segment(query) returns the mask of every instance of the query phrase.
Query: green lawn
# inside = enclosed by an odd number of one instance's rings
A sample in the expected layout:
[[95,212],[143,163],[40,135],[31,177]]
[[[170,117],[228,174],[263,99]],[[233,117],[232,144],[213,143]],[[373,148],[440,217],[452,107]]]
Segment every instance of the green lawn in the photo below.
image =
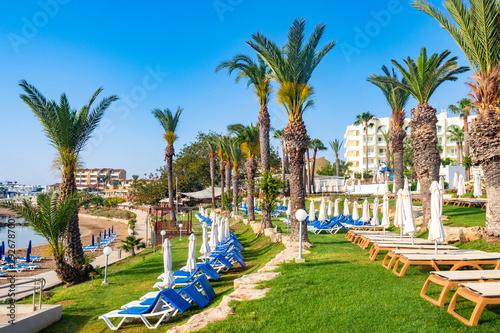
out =
[[[110,266],[108,273],[109,286],[101,286],[102,277],[94,281],[93,286],[90,281],[71,287],[58,287],[53,290],[54,294],[46,304],[63,304],[63,319],[41,332],[111,332],[103,320],[97,320],[98,316],[115,309],[119,309],[123,305],[131,301],[136,300],[148,292],[153,291],[153,284],[158,281],[157,277],[163,272],[163,258],[158,249],[155,254],[149,249],[140,253],[134,258],[129,258],[119,263]],[[237,234],[246,250],[243,254],[247,265],[245,269],[235,268],[222,275],[220,281],[211,281],[218,297],[211,303],[210,307],[217,305],[221,301],[223,296],[232,292],[234,279],[243,275],[254,272],[272,258],[284,248],[282,244],[271,244],[266,236],[257,237],[246,226],[239,224],[233,231]],[[162,324],[157,330],[150,330],[138,322],[123,325],[122,332],[165,332],[167,329],[185,322],[194,314],[200,312],[199,308],[194,306],[183,314],[178,314],[167,323]],[[177,237],[173,242],[172,255],[174,260],[172,269],[176,270],[185,265],[188,251],[188,241],[185,237],[181,242]],[[201,244],[201,236],[198,235],[198,249]]]
[[[500,306],[488,306],[481,317],[480,324],[477,328],[470,328],[464,325],[447,313],[445,308],[439,308],[421,298],[419,294],[428,273],[427,269],[416,267],[410,267],[405,276],[400,278],[382,267],[380,260],[373,262],[368,259],[368,250],[363,250],[347,241],[344,234],[330,235],[310,235],[310,240],[315,246],[306,257],[306,264],[283,264],[279,269],[283,275],[264,284],[273,288],[264,299],[233,304],[236,313],[223,321],[210,325],[200,332],[380,332],[497,332],[500,325]],[[472,305],[462,300],[458,308],[463,315],[472,313]],[[284,224],[278,222],[279,227],[283,228]]]

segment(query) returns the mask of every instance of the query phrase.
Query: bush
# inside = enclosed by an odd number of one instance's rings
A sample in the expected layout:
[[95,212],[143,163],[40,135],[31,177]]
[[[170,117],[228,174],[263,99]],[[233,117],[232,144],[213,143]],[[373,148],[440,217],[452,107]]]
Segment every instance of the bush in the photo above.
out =
[[393,192],[394,183],[390,183],[389,182],[388,187],[389,192],[393,193],[391,192]]
[[115,207],[119,204],[125,202],[125,201],[123,198],[119,197],[108,197],[110,198],[106,198],[103,202],[103,205],[106,207]]
[[444,189],[448,189],[449,185],[449,183],[448,182],[444,182]]
[[128,227],[133,230],[135,229],[135,225],[137,220],[135,219],[137,218],[134,218],[130,219],[128,223]]

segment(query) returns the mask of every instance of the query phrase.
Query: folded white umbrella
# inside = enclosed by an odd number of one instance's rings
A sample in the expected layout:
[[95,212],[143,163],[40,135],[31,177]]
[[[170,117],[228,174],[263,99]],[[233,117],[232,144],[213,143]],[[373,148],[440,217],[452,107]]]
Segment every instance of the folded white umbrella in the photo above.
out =
[[353,221],[357,221],[359,218],[358,205],[357,201],[355,201],[353,202],[352,215],[352,219]]
[[203,208],[200,204],[199,209],[199,213],[202,214],[203,214]]
[[291,214],[291,207],[290,202],[289,204],[286,211],[286,215],[289,217]]
[[335,182],[334,186],[334,190],[335,192],[339,192],[339,187],[337,182]]
[[285,208],[286,205],[286,201],[287,203],[286,197],[283,197],[283,204],[282,204]]
[[349,208],[349,203],[347,197],[344,201],[343,215],[345,216],[349,216],[350,215]]
[[357,191],[359,194],[361,191],[361,182],[358,178],[358,182]]
[[481,179],[479,173],[476,173],[474,179],[474,196],[477,197],[482,197],[483,193],[482,192],[482,188]]
[[458,187],[459,179],[459,173],[457,172],[455,172],[454,179],[454,184],[453,184],[455,189],[459,188]]
[[446,236],[446,232],[442,223],[442,212],[443,206],[442,195],[442,191],[436,181],[433,181],[430,188],[431,194],[431,221],[429,227],[429,232],[428,239],[435,241],[435,252],[437,255],[437,241],[444,241],[444,237]]
[[222,217],[218,217],[218,241],[219,243],[223,243],[225,241],[224,238],[224,224],[223,219]]
[[216,250],[215,249],[218,245],[218,225],[216,219],[212,224],[212,231],[209,245],[211,250],[212,251]]
[[444,178],[442,175],[440,178],[440,183],[439,181],[440,189],[442,190],[443,196],[444,194]]
[[376,226],[380,224],[378,216],[379,211],[378,210],[379,204],[379,200],[377,196],[374,200],[374,203],[372,215],[373,216],[370,222],[372,224],[370,225]]
[[333,216],[336,217],[340,215],[339,206],[340,199],[336,199],[334,205],[334,211]]
[[210,247],[208,239],[207,226],[207,224],[206,223],[202,223],[202,244],[200,249],[200,253],[204,255],[205,255],[205,260],[210,252]]
[[420,183],[418,179],[417,182],[417,186],[416,191],[419,192],[420,192]]
[[413,218],[413,207],[411,197],[409,192],[406,188],[402,193],[403,223],[403,234],[412,236],[412,244],[413,242],[413,237],[417,232],[415,222]]
[[226,216],[224,225],[225,229],[224,231],[225,237],[225,241],[229,240],[230,236],[229,221],[229,220]]
[[399,189],[397,194],[396,201],[396,207],[394,219],[394,225],[397,227],[401,228],[401,236],[402,234],[403,220],[403,216],[402,201],[403,203],[402,196],[403,190]]
[[348,180],[344,180],[343,188],[343,192],[347,192],[348,190]]
[[216,215],[213,209],[212,210],[210,214],[210,219],[213,223],[216,219]]
[[191,272],[193,272],[197,268],[195,255],[196,251],[196,246],[197,238],[193,232],[189,237],[188,254],[188,258],[186,266],[186,271]]
[[361,172],[361,180],[364,180],[364,172]]
[[315,206],[313,201],[310,202],[309,213],[309,222],[312,222],[316,220],[315,213]]
[[328,203],[327,212],[327,216],[332,216],[333,214],[333,210],[332,203],[329,199]]
[[172,271],[172,259],[171,248],[172,244],[170,240],[171,239],[166,238],[163,245],[164,247],[163,251],[164,257],[164,270],[162,287],[166,289],[175,286],[175,278]]
[[404,189],[408,189],[409,191],[409,182],[407,177],[405,175],[404,182]]
[[463,175],[460,174],[459,176],[458,185],[457,194],[458,196],[462,196],[465,195],[466,191],[465,188],[465,184]]
[[322,222],[326,221],[327,218],[326,205],[324,198],[321,201],[319,211],[318,220]]
[[365,198],[365,202],[364,200],[363,204],[361,221],[365,222],[369,222],[370,221],[369,204],[367,200]]
[[396,190],[395,181],[393,182],[392,193],[395,194],[396,192]]
[[383,216],[382,217],[382,221],[381,226],[385,228],[383,229],[390,227],[389,212],[389,199],[387,195],[384,195],[383,200],[382,208],[382,212]]

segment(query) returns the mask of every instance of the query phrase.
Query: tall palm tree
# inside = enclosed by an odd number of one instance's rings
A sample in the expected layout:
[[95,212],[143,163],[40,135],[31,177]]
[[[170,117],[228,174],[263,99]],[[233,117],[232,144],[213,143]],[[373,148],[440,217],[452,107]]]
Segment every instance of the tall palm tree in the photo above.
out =
[[379,129],[378,131],[382,136],[386,145],[386,159],[385,163],[389,168],[389,165],[392,165],[391,160],[391,156],[392,156],[391,152],[390,137],[391,130],[390,129],[386,130]]
[[181,115],[183,111],[182,107],[178,107],[174,116],[171,110],[167,108],[163,111],[159,109],[152,110],[152,113],[162,126],[165,132],[164,137],[167,143],[165,150],[165,159],[167,163],[168,191],[169,199],[170,215],[170,219],[175,222],[176,218],[174,208],[173,175],[173,171],[172,167],[173,157],[175,155],[174,146],[174,142],[178,137],[176,133],[177,126]]
[[463,128],[456,126],[449,130],[449,133],[450,137],[450,141],[455,142],[456,142],[457,148],[457,165],[462,167],[463,163],[463,153],[462,149],[464,140],[464,132]]
[[[256,61],[244,54],[239,54],[229,61],[224,61],[219,64],[216,69],[217,72],[223,69],[228,69],[229,74],[236,70],[237,71],[236,84],[243,78],[247,79],[247,87],[252,86],[259,102],[260,106],[257,123],[259,128],[260,138],[260,151],[261,167],[263,171],[269,171],[270,151],[270,139],[269,135],[270,129],[270,116],[268,110],[268,103],[272,92],[271,81],[269,73],[269,69],[265,61],[260,58]],[[263,208],[262,215],[262,222],[265,228],[272,227],[270,212]]]
[[286,166],[287,165],[286,160],[286,149],[285,142],[283,139],[283,129],[278,129],[280,130],[275,130],[273,133],[273,138],[277,139],[281,141],[282,153],[282,179],[283,183],[285,182]]
[[228,191],[232,190],[231,189],[231,184],[232,172],[233,168],[231,159],[230,150],[231,138],[228,136],[221,136],[219,139],[219,144],[224,153],[223,152],[224,160],[225,180],[226,184],[225,185]]
[[228,131],[231,133],[236,135],[236,141],[240,143],[241,151],[246,158],[245,169],[247,177],[247,200],[248,221],[255,221],[255,217],[253,200],[254,190],[254,180],[258,164],[256,158],[260,151],[259,128],[251,124],[247,126],[239,124],[228,125]]
[[207,136],[204,141],[207,146],[209,151],[210,165],[211,190],[212,202],[212,209],[216,209],[215,200],[215,182],[214,184],[215,179],[216,157],[217,152],[218,148],[217,142],[217,138],[213,136]]
[[468,84],[473,105],[478,109],[478,115],[471,125],[468,140],[471,150],[470,156],[473,164],[482,166],[485,178],[488,201],[486,212],[486,226],[485,235],[487,240],[498,240],[500,236],[500,168],[498,162],[500,158],[500,140],[497,136],[500,120],[497,110],[500,103],[500,73],[499,68],[500,56],[500,19],[500,7],[497,0],[471,0],[469,7],[462,0],[444,0],[444,5],[451,18],[450,20],[442,11],[424,1],[414,1],[413,6],[435,18],[443,28],[447,30],[464,53],[473,71],[472,81]]
[[247,42],[267,64],[271,71],[271,76],[279,85],[277,96],[279,103],[283,105],[288,115],[288,123],[284,129],[283,136],[290,156],[291,220],[291,239],[296,241],[300,238],[308,240],[307,230],[304,220],[302,236],[299,233],[299,225],[295,215],[296,211],[305,208],[304,185],[303,173],[304,153],[308,145],[307,133],[302,116],[305,111],[313,105],[312,97],[313,89],[308,83],[314,71],[324,57],[334,46],[336,42],[329,42],[320,50],[316,50],[323,34],[325,29],[325,24],[318,24],[305,44],[304,43],[305,19],[295,19],[289,30],[287,43],[282,48],[259,32],[253,34],[251,40]]
[[135,181],[137,181],[139,179],[139,175],[132,175],[132,179]]
[[437,133],[436,126],[437,120],[436,109],[428,104],[429,99],[438,87],[444,82],[458,80],[456,75],[467,71],[469,67],[458,67],[457,62],[457,57],[448,58],[450,51],[445,51],[440,54],[435,53],[428,57],[426,49],[422,48],[416,62],[409,56],[404,62],[407,68],[405,68],[395,60],[390,61],[400,71],[406,81],[399,81],[393,78],[387,78],[398,88],[407,91],[418,101],[418,105],[413,109],[410,123],[411,129],[412,146],[414,153],[414,168],[421,185],[421,192],[424,217],[422,229],[426,231],[430,216],[430,186],[433,181],[437,181],[439,176],[440,156],[437,147]]
[[[400,82],[394,69],[394,67],[391,72],[385,65],[382,68],[383,75],[372,74],[367,80],[378,87],[382,92],[387,102],[391,109],[391,126],[389,138],[390,144],[394,161],[392,164],[394,171],[395,190],[396,192],[404,186],[404,167],[403,156],[404,146],[403,142],[406,135],[404,128],[404,120],[406,115],[405,108],[411,94],[407,90],[399,89],[391,82],[387,82],[387,78]],[[403,84],[407,84],[406,78],[403,77],[401,81]],[[389,152],[389,144],[387,144],[387,152]]]
[[121,240],[122,244],[123,245],[119,248],[127,252],[129,252],[132,257],[136,255],[135,250],[138,249],[145,248],[146,246],[144,242],[142,242],[142,238],[138,238],[134,235],[130,235],[125,238],[125,240]]
[[344,142],[344,140],[342,140],[334,139],[333,141],[329,141],[329,144],[333,151],[335,155],[336,165],[336,173],[337,177],[340,177],[340,164],[339,153],[342,146]]
[[365,112],[361,114],[356,116],[356,120],[353,125],[363,125],[365,132],[365,143],[366,165],[366,173],[370,172],[369,171],[369,167],[368,148],[368,128],[374,126],[374,124],[370,122],[378,120],[375,116],[369,112]]
[[68,263],[65,259],[65,248],[61,246],[61,242],[73,220],[73,216],[78,214],[78,211],[81,206],[89,202],[89,199],[83,199],[77,194],[68,194],[63,199],[57,192],[53,190],[47,193],[42,193],[36,197],[36,206],[25,198],[22,203],[18,204],[13,201],[4,201],[0,202],[0,208],[8,209],[24,219],[28,223],[35,233],[45,238],[49,245],[51,252],[55,259],[56,271],[59,278],[66,284],[74,284],[82,281],[86,278],[79,270],[84,270],[88,273],[92,270],[92,266],[86,265],[77,268]]
[[[457,115],[463,119],[464,123],[463,132],[464,130],[463,151],[463,156],[468,157],[470,153],[469,149],[468,136],[469,128],[468,117],[474,113],[475,109],[470,99],[466,98],[463,98],[458,101],[456,105],[452,104],[448,106],[448,110]],[[466,169],[467,181],[469,178],[469,168],[467,165]]]
[[315,171],[315,167],[317,151],[323,151],[327,150],[322,141],[318,139],[314,139],[310,141],[311,147],[312,150],[313,148],[313,162],[311,172],[311,184],[312,182],[314,192],[316,193],[315,181],[314,180]]
[[217,146],[217,155],[219,159],[220,172],[221,186],[221,194],[222,196],[225,190],[225,159],[226,159],[224,147],[222,137],[221,135],[216,135],[215,139]]
[[[93,107],[94,102],[102,91],[102,88],[97,89],[90,99],[88,103],[79,110],[72,109],[65,93],[61,94],[59,104],[53,100],[49,101],[33,86],[22,80],[20,85],[26,93],[19,96],[27,106],[31,109],[42,125],[44,131],[51,144],[58,151],[55,163],[62,175],[59,200],[61,201],[76,192],[75,172],[79,164],[79,154],[85,146],[102,119],[105,111],[118,97],[114,95],[105,98],[97,105]],[[76,268],[83,266],[84,262],[83,251],[80,236],[80,230],[78,224],[78,214],[72,214],[64,239],[65,254],[69,262]],[[82,274],[86,277],[87,271],[82,270]]]
[[228,154],[229,154],[233,169],[232,182],[233,201],[234,209],[234,215],[236,216],[238,213],[238,196],[240,171],[242,159],[242,155],[241,146],[239,140],[232,139],[227,141]]

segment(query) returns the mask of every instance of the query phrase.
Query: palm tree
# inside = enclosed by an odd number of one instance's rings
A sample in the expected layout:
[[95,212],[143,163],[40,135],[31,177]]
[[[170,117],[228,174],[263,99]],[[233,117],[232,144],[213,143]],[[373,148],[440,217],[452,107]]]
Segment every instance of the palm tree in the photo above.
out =
[[[26,93],[19,96],[32,111],[41,123],[44,131],[51,144],[57,151],[57,156],[55,160],[55,164],[61,172],[62,177],[59,200],[62,201],[76,192],[75,171],[79,165],[79,155],[99,124],[106,109],[119,98],[114,95],[105,98],[97,105],[93,107],[94,102],[102,91],[102,88],[97,89],[90,99],[88,103],[79,110],[72,109],[65,93],[61,94],[59,105],[55,100],[49,101],[33,86],[22,80],[20,85]],[[78,214],[72,214],[64,239],[65,254],[69,262],[76,268],[83,267],[84,263],[83,251],[80,236],[80,230],[78,224]],[[88,276],[88,272],[82,268],[83,279]]]
[[361,114],[356,116],[356,120],[353,125],[363,125],[365,132],[365,143],[366,165],[366,173],[370,172],[369,171],[368,147],[368,128],[373,126],[374,124],[369,122],[378,120],[374,115],[369,112],[365,112]]
[[225,177],[224,179],[225,173],[225,150],[224,150],[222,137],[221,135],[217,135],[214,139],[216,143],[217,147],[217,155],[219,159],[220,172],[221,184],[221,195],[223,195],[225,188]]
[[107,188],[107,187],[109,180],[109,175],[105,175],[100,177],[103,182],[103,186],[104,192]]
[[485,236],[488,241],[498,240],[500,233],[500,182],[499,152],[500,141],[497,136],[500,120],[496,112],[500,103],[500,73],[499,69],[500,39],[500,19],[500,7],[497,0],[470,0],[470,6],[466,6],[461,0],[444,0],[444,5],[452,19],[447,18],[443,12],[424,1],[415,1],[412,5],[436,19],[443,28],[447,30],[464,53],[472,68],[473,74],[472,82],[468,83],[472,103],[478,111],[478,115],[472,123],[467,142],[471,149],[470,159],[474,165],[481,165],[485,176],[487,197],[486,224]]
[[224,159],[225,180],[226,184],[225,185],[228,191],[232,190],[231,189],[231,175],[233,167],[232,165],[230,151],[231,138],[228,136],[220,136],[218,140],[219,147],[222,151],[222,155]]
[[232,182],[233,201],[234,209],[234,215],[236,216],[238,213],[238,201],[239,179],[239,174],[241,166],[242,159],[242,155],[241,146],[239,141],[235,139],[230,139],[232,140],[228,140],[227,145],[228,150],[227,152],[230,157],[233,169]]
[[[391,109],[391,127],[389,136],[390,146],[394,161],[392,164],[394,171],[394,184],[396,192],[404,186],[404,171],[403,154],[404,146],[403,142],[406,135],[404,128],[405,111],[405,107],[409,99],[410,95],[408,91],[398,88],[390,82],[386,82],[388,78],[399,81],[399,80],[393,67],[391,72],[385,65],[382,68],[383,75],[372,74],[367,80],[378,87],[382,92],[387,102]],[[407,84],[406,78],[402,77],[402,83]],[[387,152],[389,152],[389,144],[387,144]]]
[[350,167],[352,167],[352,162],[347,162],[343,160],[340,160],[340,167],[341,175],[342,173],[345,177],[350,171]]
[[142,238],[136,238],[136,236],[132,235],[131,236],[127,236],[126,239],[121,241],[122,242],[122,246],[120,248],[125,251],[130,253],[132,257],[136,255],[135,250],[138,249],[145,248],[146,246],[144,242],[142,242]]
[[175,154],[173,143],[178,137],[176,133],[177,126],[181,115],[183,111],[182,107],[178,107],[174,116],[171,110],[167,108],[163,111],[159,109],[152,110],[152,113],[162,126],[165,132],[164,134],[164,138],[167,142],[167,145],[165,149],[165,159],[167,162],[168,192],[169,197],[170,217],[172,221],[176,220],[175,212],[174,208],[173,173],[172,167],[173,157]]
[[215,178],[216,156],[218,148],[217,139],[217,137],[213,136],[207,136],[204,141],[207,146],[209,151],[210,165],[211,190],[212,202],[212,209],[216,209],[215,200],[215,183],[214,185]]
[[464,139],[464,132],[463,128],[456,126],[454,126],[449,132],[450,137],[450,141],[455,142],[456,142],[457,148],[457,164],[458,166],[462,166],[463,162],[463,154],[462,147]]
[[236,140],[240,145],[241,151],[246,158],[245,170],[247,175],[247,200],[248,221],[255,221],[255,217],[253,201],[254,189],[254,179],[258,164],[256,158],[260,151],[259,132],[259,128],[251,123],[248,127],[241,124],[228,125],[228,131],[233,134],[236,134]]
[[[236,84],[243,78],[247,79],[247,87],[252,86],[256,89],[254,90],[260,105],[260,109],[258,115],[258,124],[260,136],[260,149],[261,167],[263,171],[269,171],[270,149],[270,140],[269,136],[270,128],[270,116],[268,110],[268,104],[272,90],[269,69],[265,61],[260,58],[256,61],[247,55],[237,54],[232,60],[221,62],[216,69],[217,72],[223,69],[228,69],[229,74],[236,70],[237,71]],[[262,210],[262,222],[265,228],[272,227],[270,211]]]
[[273,138],[281,141],[282,151],[282,181],[285,182],[286,164],[286,152],[285,143],[283,139],[283,129],[279,129],[281,130],[275,130],[273,133]]
[[[466,98],[463,98],[458,101],[456,105],[452,104],[448,106],[448,110],[462,118],[463,118],[464,124],[463,131],[464,129],[463,152],[463,156],[469,157],[469,149],[468,136],[469,128],[468,117],[474,113],[475,109],[470,99]],[[469,178],[469,168],[467,165],[466,169],[467,181]]]
[[[89,264],[82,267],[74,267],[65,260],[65,250],[61,242],[80,207],[89,202],[89,199],[82,199],[76,194],[68,194],[62,200],[57,192],[52,190],[52,191],[38,195],[36,201],[36,206],[25,198],[21,204],[17,204],[12,201],[4,201],[0,202],[0,208],[8,209],[24,219],[28,223],[35,233],[45,238],[49,244],[51,252],[55,259],[56,271],[59,278],[66,284],[72,284],[84,281],[93,268]],[[80,273],[82,269],[87,272],[87,276]]]
[[312,150],[313,148],[313,162],[311,172],[311,183],[313,186],[314,193],[316,193],[315,183],[314,181],[315,167],[317,151],[323,151],[327,150],[322,141],[318,139],[314,139],[310,141],[311,147]]
[[295,215],[296,211],[305,208],[304,185],[303,173],[304,153],[308,146],[307,132],[302,118],[303,112],[313,105],[312,97],[314,89],[308,84],[314,70],[325,56],[334,46],[336,42],[330,42],[318,51],[316,49],[324,32],[325,25],[319,23],[315,28],[308,41],[304,44],[305,19],[295,19],[289,30],[287,43],[282,47],[278,47],[277,44],[258,32],[252,35],[252,40],[247,42],[267,64],[271,71],[271,76],[279,85],[277,96],[278,102],[284,106],[288,116],[288,123],[284,129],[283,136],[290,156],[291,222],[291,239],[296,241],[300,237],[307,241],[308,237],[304,220],[302,236],[299,232],[299,225]]
[[137,181],[139,179],[139,175],[132,175],[132,179],[135,181]]
[[333,141],[329,141],[329,144],[333,151],[335,155],[336,165],[336,173],[337,177],[340,177],[340,165],[339,152],[344,142],[344,140],[342,140],[334,139]]
[[422,48],[416,63],[410,56],[404,61],[408,69],[405,68],[395,60],[390,61],[400,71],[406,81],[399,81],[393,78],[387,78],[395,87],[407,91],[418,101],[418,105],[413,109],[410,123],[411,129],[412,146],[414,153],[414,169],[420,182],[424,217],[422,229],[426,231],[430,216],[430,198],[431,194],[429,189],[432,181],[437,181],[439,176],[440,156],[437,148],[436,109],[428,104],[429,99],[438,87],[444,82],[458,80],[456,75],[467,71],[469,67],[458,67],[457,62],[457,57],[452,57],[446,60],[450,54],[450,51],[445,51],[440,54],[434,53],[428,59],[426,49]]
[[378,130],[378,131],[382,136],[386,145],[386,161],[384,162],[387,167],[390,167],[388,166],[392,165],[391,160],[391,156],[392,156],[391,152],[390,139],[390,133],[391,133],[390,129],[385,131],[381,129]]

